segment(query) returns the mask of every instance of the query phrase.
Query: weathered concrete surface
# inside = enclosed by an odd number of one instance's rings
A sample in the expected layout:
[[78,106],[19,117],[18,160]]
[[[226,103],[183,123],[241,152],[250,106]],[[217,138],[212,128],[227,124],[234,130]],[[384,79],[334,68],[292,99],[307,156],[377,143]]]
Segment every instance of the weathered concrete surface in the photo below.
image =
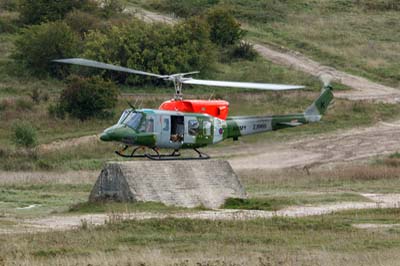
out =
[[159,202],[169,205],[188,207],[204,206],[208,208],[217,208],[221,206],[228,197],[242,198],[247,197],[239,179],[227,161],[219,160],[185,161],[163,161],[159,162],[142,160],[144,161],[118,162],[109,162],[102,171],[90,195],[89,200],[94,201],[104,200],[129,201],[133,202],[138,201],[146,202],[148,201]]

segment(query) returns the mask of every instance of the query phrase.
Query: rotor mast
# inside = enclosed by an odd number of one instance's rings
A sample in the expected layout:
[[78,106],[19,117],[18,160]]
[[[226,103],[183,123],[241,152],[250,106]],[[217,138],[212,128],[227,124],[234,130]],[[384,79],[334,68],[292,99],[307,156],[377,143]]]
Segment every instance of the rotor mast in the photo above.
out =
[[182,86],[181,77],[179,76],[175,76],[177,77],[173,77],[172,81],[174,85],[175,89],[175,93],[174,98],[176,101],[181,101],[183,98],[182,90]]

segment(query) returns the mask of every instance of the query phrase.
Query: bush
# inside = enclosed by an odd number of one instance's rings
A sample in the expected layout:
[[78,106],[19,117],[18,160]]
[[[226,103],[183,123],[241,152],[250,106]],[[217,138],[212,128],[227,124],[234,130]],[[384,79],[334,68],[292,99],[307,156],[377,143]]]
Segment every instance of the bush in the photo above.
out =
[[[206,23],[199,19],[190,19],[173,27],[162,24],[147,24],[139,20],[135,20],[131,23],[112,27],[103,33],[101,32],[93,32],[89,33],[86,39],[85,51],[83,57],[105,62],[129,67],[135,69],[162,74],[169,74],[197,70],[205,72],[211,69],[215,61],[214,50],[210,41],[208,28]],[[111,78],[120,82],[128,82],[136,85],[150,82],[157,84],[164,81],[157,79],[136,75],[130,75],[128,79],[126,74],[115,72],[108,72]]]
[[17,24],[17,20],[15,16],[15,13],[7,12],[5,12],[1,14],[0,19],[0,33],[12,33],[16,32],[18,28]]
[[244,35],[244,31],[240,27],[240,23],[237,22],[229,10],[220,7],[218,8],[212,9],[206,14],[207,21],[210,27],[210,35],[211,41],[221,46],[225,46],[232,45],[236,43],[241,40]]
[[237,45],[233,47],[232,53],[232,57],[237,58],[249,60],[253,60],[258,56],[257,51],[255,51],[252,44],[248,42],[244,41],[242,41]]
[[20,0],[18,6],[18,10],[20,13],[20,18],[22,23],[31,25],[32,24],[39,24],[43,22],[56,21],[64,18],[66,14],[73,10],[73,9],[92,10],[97,8],[97,4],[94,1],[88,0],[27,0]]
[[89,118],[94,117],[103,118],[110,114],[110,109],[116,106],[118,99],[118,89],[112,82],[106,81],[98,77],[84,78],[76,76],[69,77],[69,79],[67,88],[62,93],[56,107],[56,110],[53,110],[55,114],[62,117],[64,112],[70,114],[70,115],[83,121]]
[[36,130],[30,123],[26,122],[17,121],[13,126],[13,134],[12,139],[13,143],[17,145],[18,146],[29,147],[33,147],[37,145],[37,134]]
[[74,31],[80,35],[81,39],[84,39],[85,34],[89,32],[89,30],[95,30],[100,28],[101,26],[101,22],[99,18],[92,14],[87,12],[84,12],[79,10],[75,10],[69,13],[68,13],[65,19],[66,24]]
[[3,18],[0,17],[0,33],[14,33],[16,31],[17,27],[8,21]]
[[76,35],[65,22],[51,22],[45,24],[35,25],[23,30],[21,35],[15,40],[15,49],[12,56],[15,59],[23,66],[31,70],[33,74],[41,75],[45,75],[49,73],[53,75],[58,75],[62,73],[63,66],[52,63],[52,60],[62,58],[75,57],[78,53],[78,45],[79,41]]
[[16,9],[17,5],[17,1],[15,0],[0,0],[0,9],[2,9],[10,11],[14,11]]

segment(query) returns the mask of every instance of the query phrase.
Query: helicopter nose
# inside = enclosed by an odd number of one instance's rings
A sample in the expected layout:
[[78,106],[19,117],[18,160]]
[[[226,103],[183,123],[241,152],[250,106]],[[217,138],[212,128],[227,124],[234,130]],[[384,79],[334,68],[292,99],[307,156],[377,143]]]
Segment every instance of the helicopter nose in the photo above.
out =
[[110,141],[111,137],[110,139],[110,134],[109,134],[105,132],[103,132],[100,136],[100,140],[103,141]]

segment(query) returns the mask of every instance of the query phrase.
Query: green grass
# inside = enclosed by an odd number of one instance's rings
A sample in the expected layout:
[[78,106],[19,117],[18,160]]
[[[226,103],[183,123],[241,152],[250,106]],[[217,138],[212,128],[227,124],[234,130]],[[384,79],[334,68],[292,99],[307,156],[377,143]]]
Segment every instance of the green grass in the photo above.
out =
[[[31,217],[47,215],[51,213],[62,212],[66,211],[70,205],[87,200],[92,185],[88,184],[62,184],[51,183],[47,184],[33,184],[23,185],[25,184],[2,185],[0,189],[0,212],[17,217]],[[31,205],[35,205],[35,207],[23,209]]]
[[294,193],[291,195],[280,195],[278,194],[267,196],[260,198],[251,198],[245,199],[231,198],[226,201],[223,208],[230,209],[262,210],[275,211],[282,209],[289,206],[296,206],[318,204],[316,205],[323,204],[339,202],[368,202],[368,199],[358,194],[352,193],[329,193],[316,195],[304,193],[305,194],[298,193]]
[[233,262],[245,261],[254,265],[262,265],[260,261],[273,264],[298,263],[309,265],[336,265],[344,258],[352,258],[346,265],[374,264],[399,258],[392,255],[400,250],[399,232],[384,230],[372,232],[353,228],[352,223],[400,222],[398,209],[379,210],[349,211],[316,217],[259,219],[248,221],[212,221],[204,220],[172,219],[117,222],[94,228],[80,229],[71,231],[16,235],[6,241],[6,236],[0,236],[0,256],[7,261],[11,260],[15,263],[21,263],[29,260],[29,264],[33,265],[50,263],[56,259],[59,263],[85,262],[96,265],[111,262],[115,264],[124,264],[128,262],[145,265],[195,265],[202,262],[208,265],[238,265]]
[[194,211],[199,209],[192,209],[182,208],[171,206],[167,206],[161,203],[155,202],[141,202],[129,203],[109,202],[100,202],[96,203],[88,202],[83,202],[73,205],[69,208],[68,213],[80,214],[83,213],[112,213],[110,212],[118,213],[141,212],[171,213],[181,211]]

